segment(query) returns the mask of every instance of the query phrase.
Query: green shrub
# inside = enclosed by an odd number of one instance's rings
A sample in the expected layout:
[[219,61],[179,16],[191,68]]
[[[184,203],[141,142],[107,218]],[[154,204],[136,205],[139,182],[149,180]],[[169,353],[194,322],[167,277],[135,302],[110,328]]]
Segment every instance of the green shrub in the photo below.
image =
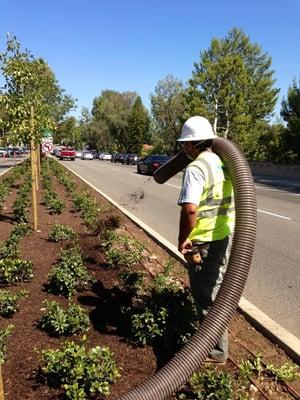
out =
[[10,236],[16,236],[20,238],[23,236],[26,236],[31,230],[30,226],[26,222],[22,222],[18,224],[13,228],[13,229]]
[[107,250],[112,246],[114,242],[118,241],[118,235],[116,231],[112,229],[109,229],[105,231],[101,237],[99,237],[99,245],[102,250]]
[[15,220],[19,222],[27,222],[28,220],[28,210],[29,202],[27,198],[25,197],[18,196],[16,200],[14,201],[13,206],[13,211]]
[[266,368],[275,378],[275,379],[283,382],[285,381],[289,382],[290,381],[295,381],[298,377],[299,379],[300,375],[297,371],[297,367],[287,363],[279,367],[275,366],[272,364],[268,364]]
[[277,380],[284,381],[292,381],[296,379],[300,375],[296,371],[296,367],[292,366],[294,365],[285,364],[280,367],[275,366],[272,364],[268,364],[264,366],[261,359],[261,357],[258,353],[254,358],[250,360],[246,360],[242,362],[239,367],[240,369],[240,375],[245,379],[250,379],[252,375],[270,375]]
[[106,259],[108,266],[121,268],[124,267],[129,269],[141,261],[143,257],[144,245],[136,240],[132,239],[127,236],[117,237],[119,238],[106,249],[105,252]]
[[67,225],[58,224],[58,223],[54,225],[50,233],[49,234],[49,240],[56,242],[57,242],[61,240],[69,240],[74,239],[77,235],[73,228]]
[[132,331],[135,341],[140,345],[153,344],[153,340],[164,335],[168,314],[167,310],[163,307],[162,307],[154,313],[153,310],[147,309],[142,313],[138,314],[134,314],[132,317]]
[[143,293],[144,281],[144,275],[145,275],[142,271],[138,271],[124,270],[119,275],[119,276],[123,283],[123,286],[126,291],[130,293],[135,294]]
[[62,335],[69,335],[86,331],[89,325],[89,319],[87,315],[83,309],[78,305],[74,304],[70,304],[68,308],[65,310],[60,306],[58,302],[54,301],[44,301],[45,307],[41,310],[45,311],[40,321],[40,326],[51,334]]
[[61,200],[57,198],[52,197],[48,202],[47,206],[47,210],[48,208],[50,214],[61,214],[65,207],[65,203]]
[[6,359],[6,338],[11,334],[14,327],[13,325],[8,325],[0,330],[0,365],[4,363]]
[[77,290],[81,290],[88,286],[93,280],[88,273],[83,263],[83,259],[77,247],[76,246],[67,250],[63,250],[61,253],[60,260],[52,272],[49,277],[49,290],[54,293],[63,295],[69,297]]
[[3,258],[18,258],[20,255],[20,251],[19,246],[20,242],[20,238],[25,235],[30,231],[30,228],[28,224],[23,222],[16,225],[12,231],[8,239],[3,242],[0,243],[0,257]]
[[211,400],[229,400],[233,399],[232,382],[229,374],[225,372],[220,372],[213,370],[207,370],[203,372],[195,372],[192,376],[190,383],[194,392],[197,396],[197,399],[204,400],[210,399]]
[[68,341],[64,343],[62,349],[54,350],[50,349],[42,352],[44,366],[40,370],[41,374],[46,380],[49,386],[63,388],[67,399],[74,400],[86,400],[93,396],[107,396],[110,392],[110,385],[118,379],[120,375],[112,354],[108,348],[97,346],[89,350],[86,347],[86,337],[84,337],[82,343],[77,344],[72,341]]
[[90,198],[86,193],[82,192],[80,193],[74,192],[72,199],[73,201],[75,211],[77,211],[77,212],[81,211],[85,208],[90,204]]
[[20,255],[20,250],[19,245],[20,239],[17,235],[13,235],[10,237],[5,241],[0,243],[0,256],[2,259],[5,258],[10,258],[15,259],[19,257]]
[[32,268],[32,262],[20,259],[11,259],[8,258],[0,260],[0,283],[3,284],[7,283],[8,284],[12,284],[18,282],[22,282],[20,281],[26,282],[30,281],[33,277]]
[[4,317],[9,317],[18,311],[18,302],[25,297],[28,293],[26,290],[22,290],[16,293],[12,293],[8,291],[4,290],[0,290],[0,315]]

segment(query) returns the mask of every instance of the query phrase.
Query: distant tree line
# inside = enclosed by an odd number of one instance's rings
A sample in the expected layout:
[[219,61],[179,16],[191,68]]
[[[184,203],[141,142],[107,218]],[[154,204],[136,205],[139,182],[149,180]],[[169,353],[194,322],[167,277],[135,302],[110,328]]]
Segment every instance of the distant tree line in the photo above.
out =
[[191,115],[203,115],[210,120],[217,135],[230,139],[238,144],[249,160],[270,160],[283,163],[300,163],[300,84],[294,78],[281,105],[281,118],[274,122],[274,108],[278,99],[279,90],[275,86],[274,72],[271,67],[271,57],[264,53],[259,45],[251,42],[249,38],[242,30],[234,28],[222,39],[213,38],[209,48],[200,52],[199,60],[195,62],[188,82],[183,82],[170,74],[158,82],[151,96],[151,107],[149,111],[145,108],[139,95],[135,92],[120,92],[112,90],[103,90],[94,99],[90,110],[85,106],[78,121],[68,113],[75,107],[76,100],[69,96],[60,88],[50,67],[41,59],[36,59],[28,53],[20,52],[20,47],[15,38],[7,40],[7,48],[0,56],[0,67],[6,83],[0,92],[0,131],[6,132],[11,140],[20,134],[25,142],[29,124],[20,122],[28,117],[28,105],[36,104],[39,127],[53,130],[55,142],[99,150],[140,153],[143,145],[147,143],[153,146],[153,152],[162,152],[172,154],[175,150],[175,142],[180,132],[181,125]]

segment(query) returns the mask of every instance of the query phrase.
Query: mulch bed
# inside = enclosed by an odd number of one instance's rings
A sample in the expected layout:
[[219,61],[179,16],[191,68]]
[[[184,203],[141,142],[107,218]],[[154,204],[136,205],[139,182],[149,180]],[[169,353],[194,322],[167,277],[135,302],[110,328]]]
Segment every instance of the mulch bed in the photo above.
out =
[[[113,318],[115,310],[122,302],[122,297],[116,288],[118,284],[117,271],[105,267],[105,259],[99,250],[97,237],[88,231],[79,213],[74,212],[71,197],[55,178],[54,186],[58,197],[65,201],[66,207],[61,215],[50,215],[41,203],[43,191],[40,187],[38,194],[38,230],[22,238],[21,250],[22,258],[33,262],[34,270],[34,277],[32,281],[9,287],[11,291],[27,290],[30,294],[20,302],[20,310],[8,320],[0,316],[0,328],[10,323],[14,325],[13,332],[7,341],[7,360],[2,367],[5,396],[5,400],[35,400],[39,399],[54,400],[62,399],[62,392],[37,382],[35,378],[35,372],[40,363],[41,358],[40,353],[43,349],[58,348],[66,337],[52,337],[38,328],[37,323],[41,316],[43,300],[58,300],[63,305],[67,305],[67,299],[50,294],[45,289],[48,275],[57,260],[60,249],[66,246],[61,242],[55,243],[48,240],[49,233],[54,223],[69,225],[80,234],[80,246],[84,253],[88,255],[85,265],[97,283],[89,289],[75,295],[75,301],[88,310],[91,322],[87,333],[89,346],[108,346],[114,354],[117,365],[121,370],[121,377],[111,388],[111,393],[107,398],[111,400],[118,399],[132,388],[143,382],[157,370],[159,355],[150,345],[143,348],[133,346],[119,334],[117,323]],[[262,354],[268,362],[285,362],[289,359],[279,348],[271,343],[254,329],[241,315],[237,314],[230,325],[231,334],[230,341],[231,356],[238,361],[244,356],[244,351],[234,337],[237,337],[246,342],[251,351]],[[169,255],[157,245],[138,227],[115,208],[113,213],[121,216],[123,228],[140,241],[145,243],[149,256],[146,267],[150,275],[159,270]],[[7,238],[15,224],[13,217],[12,206],[19,185],[15,185],[7,200],[0,217],[0,242]],[[89,187],[87,191],[102,204],[107,205],[107,201]],[[78,191],[86,185],[76,177],[72,176]],[[175,269],[180,274],[182,280],[186,282],[186,276],[182,267],[178,264]],[[300,382],[295,382],[294,388],[300,392]],[[273,397],[274,399],[293,398],[288,397]]]

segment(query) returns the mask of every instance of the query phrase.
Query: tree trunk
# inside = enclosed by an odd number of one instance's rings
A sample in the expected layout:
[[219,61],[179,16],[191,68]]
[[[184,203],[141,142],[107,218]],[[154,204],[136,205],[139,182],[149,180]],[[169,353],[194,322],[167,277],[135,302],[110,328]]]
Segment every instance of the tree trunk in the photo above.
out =
[[217,134],[218,120],[218,101],[216,98],[215,103],[215,114],[214,121],[213,125],[214,133]]

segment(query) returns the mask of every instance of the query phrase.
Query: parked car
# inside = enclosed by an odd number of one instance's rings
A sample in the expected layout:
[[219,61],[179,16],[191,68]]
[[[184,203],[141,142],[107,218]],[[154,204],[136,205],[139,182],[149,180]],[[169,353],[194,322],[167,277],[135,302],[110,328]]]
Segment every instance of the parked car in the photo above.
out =
[[140,157],[136,154],[132,153],[128,153],[126,154],[125,154],[123,159],[122,162],[124,164],[128,164],[126,165],[133,164],[133,165],[137,164],[138,161],[140,161]]
[[61,160],[68,159],[74,161],[75,159],[75,152],[74,148],[70,147],[64,147],[60,149],[59,155],[59,159]]
[[98,151],[96,150],[92,150],[94,149],[88,151],[91,153],[92,153],[94,159],[97,158],[98,158]]
[[9,157],[18,156],[22,155],[23,153],[21,149],[19,148],[21,147],[7,147],[6,150],[7,150],[7,154]]
[[81,159],[84,160],[93,160],[94,156],[93,158],[93,153],[90,151],[84,151],[82,154],[82,155]]
[[117,154],[113,154],[112,157],[111,162],[120,162],[122,163],[125,156],[125,154],[123,153],[115,153]]
[[119,153],[114,153],[113,152],[112,157],[110,161],[112,162],[116,162],[116,158],[117,158]]
[[8,153],[6,148],[4,147],[0,147],[0,157],[4,157],[8,156]]
[[82,156],[82,150],[76,150],[75,153],[75,157],[77,158],[81,158]]
[[162,155],[156,154],[154,155],[150,155],[141,160],[137,162],[137,173],[142,174],[142,173],[150,175],[153,175],[154,171],[162,165],[167,161],[170,159],[167,155]]
[[100,152],[99,155],[99,160],[109,160],[109,162],[112,158],[112,154],[111,154],[107,152]]

